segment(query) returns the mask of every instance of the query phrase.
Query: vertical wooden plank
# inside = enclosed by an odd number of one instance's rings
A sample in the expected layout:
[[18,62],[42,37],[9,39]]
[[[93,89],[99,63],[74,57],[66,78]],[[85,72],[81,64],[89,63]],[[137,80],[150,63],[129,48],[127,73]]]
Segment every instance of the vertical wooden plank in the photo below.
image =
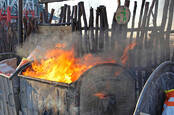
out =
[[111,48],[115,48],[115,44],[116,38],[115,39],[116,33],[116,28],[118,24],[115,17],[116,13],[114,13],[113,20],[112,19],[112,24],[111,37]]
[[[135,66],[134,63],[135,65],[134,58],[133,56],[136,56],[134,54],[136,53],[134,52],[135,50],[131,51],[130,50],[129,57],[129,65],[130,67],[134,67]],[[133,15],[131,28],[134,29],[135,24],[135,20],[137,7],[137,3],[135,0],[134,5]],[[134,32],[132,29],[130,36],[129,44],[130,43],[132,43]]]
[[[153,64],[152,61],[152,55],[151,51],[152,49],[152,45],[150,45],[154,43],[148,42],[148,30],[147,30],[145,31],[144,32],[145,36],[144,41],[145,52],[146,58],[145,56],[146,60],[145,61],[146,65],[144,66],[148,66]],[[148,29],[150,24],[150,20],[152,13],[153,9],[155,5],[156,0],[153,0],[150,8],[148,13],[147,18],[146,26]],[[154,38],[150,38],[152,39]],[[151,41],[153,40],[149,40]]]
[[169,5],[170,1],[171,0],[165,0],[165,2],[163,10],[163,13],[161,25],[160,35],[161,33],[159,40],[160,38],[160,63],[164,61],[165,61],[165,51],[167,51],[163,49],[165,49],[165,45],[166,43],[164,39],[164,33],[167,20],[168,10]]
[[45,3],[45,22],[48,23],[48,3]]
[[[71,17],[72,29],[73,33],[75,31],[77,31],[77,5],[76,5],[72,7],[74,8],[73,9]],[[76,51],[78,51],[77,49]]]
[[[152,56],[154,64],[155,65],[159,64],[158,63],[157,59],[158,61],[159,59],[158,58],[158,54],[159,48],[158,49],[159,40],[157,35],[159,34],[156,34],[158,32],[155,30],[151,32],[155,33],[155,34],[154,33],[155,37],[153,37],[152,42],[153,43],[155,44],[152,44],[152,48],[153,46],[152,50],[153,48],[152,53],[153,55]],[[154,15],[152,15],[153,17],[153,23],[155,29],[157,26],[157,22],[158,10],[159,0],[156,0],[155,9]],[[156,50],[157,48],[158,50]]]
[[25,16],[23,19],[24,31],[24,41],[26,39],[27,35],[27,20]]
[[[18,45],[21,44],[23,44],[24,40],[23,39],[23,26],[22,22],[23,12],[23,7],[22,9],[23,5],[23,0],[18,0],[17,4],[18,2],[18,21],[17,19],[18,23]],[[3,38],[6,38],[4,37],[5,35],[4,35]],[[5,34],[5,32],[3,33]]]
[[166,60],[170,60],[170,32],[172,28],[173,19],[174,11],[174,0],[171,0],[169,8],[169,12],[168,23],[167,27],[166,40]]
[[96,25],[95,34],[95,39],[96,43],[95,46],[96,48],[95,47],[96,51],[99,49],[99,44],[98,46],[99,42],[98,34],[100,33],[98,33],[99,29],[99,7],[97,7],[96,14],[96,19],[95,24],[96,22],[95,27]]
[[83,39],[81,25],[81,19],[82,13],[80,3],[78,3],[78,9],[77,14],[78,12],[77,16],[78,14],[77,19],[77,30],[79,31],[80,39],[78,45],[78,49],[77,47],[78,51],[78,56],[82,56],[84,53],[84,51],[82,45],[82,39]]
[[129,7],[130,3],[130,0],[125,0],[125,1],[124,5],[128,7]]
[[86,53],[90,52],[89,51],[89,40],[88,31],[87,27],[88,27],[87,21],[86,14],[84,6],[84,2],[80,2],[80,7],[82,12],[84,24],[84,33],[85,47]]
[[100,51],[104,50],[104,23],[103,14],[104,6],[101,6],[99,7],[100,11],[99,9],[100,13],[100,28],[99,41],[99,47]]
[[89,48],[91,53],[94,53],[96,51],[95,46],[96,43],[94,42],[96,42],[94,38],[94,18],[93,9],[91,6],[90,11],[89,24],[89,31],[90,29],[89,34],[89,46],[90,44]]
[[[144,59],[145,59],[143,55],[144,53],[144,45],[143,41],[144,43],[145,31],[147,30],[142,30],[140,36],[139,40],[138,41],[138,47],[139,53],[137,54],[139,54],[138,58],[137,62],[138,60],[138,64],[140,67],[144,66]],[[143,18],[141,28],[145,28],[146,27],[147,15],[149,8],[149,2],[146,2],[145,7],[144,15]]]
[[[137,7],[137,1],[135,1],[134,4],[134,8],[133,12],[132,23],[131,28],[134,29],[135,24],[135,20]],[[134,31],[131,31],[130,38],[130,42],[128,43],[131,43],[133,38],[133,35]]]
[[[146,0],[142,0],[141,8],[140,13],[138,25],[138,28],[142,27],[141,26],[142,18],[144,9],[145,3]],[[136,39],[139,38],[140,31],[137,31],[137,34]]]
[[152,16],[153,16],[153,23],[154,27],[157,27],[157,20],[158,10],[159,0],[156,0],[155,8],[154,13]]
[[110,42],[112,42],[108,40],[111,40],[109,38],[108,31],[109,27],[107,15],[106,7],[104,7],[103,11],[104,9],[103,14],[104,18],[103,16],[104,20],[104,25],[105,23],[104,28],[105,28],[104,32],[105,36],[104,34],[105,47],[105,50],[111,49],[110,45],[111,47]]
[[72,9],[71,17],[70,18],[70,22],[72,23],[74,18],[75,8],[75,6],[73,6]]
[[63,10],[63,23],[66,23],[67,21],[67,4],[65,4]]
[[[134,55],[135,59],[135,64],[133,65],[138,66],[140,66],[138,64],[140,63],[138,62],[139,60],[138,61],[139,55],[139,46],[137,45],[141,45],[139,43],[139,38],[140,30],[137,30],[136,37],[136,42],[137,44],[135,48],[135,57]],[[142,0],[142,2],[140,12],[138,24],[138,28],[142,27],[141,26],[142,18],[144,9],[145,3],[146,0]]]
[[63,17],[63,13],[64,7],[62,5],[60,14],[59,17],[60,15],[59,23],[62,23]]
[[49,20],[50,25],[51,24],[54,14],[55,9],[53,9],[52,8],[51,13]]
[[71,17],[71,10],[69,4],[67,7],[67,23],[70,23]]
[[74,12],[74,18],[76,22],[77,20],[77,5],[75,5]]

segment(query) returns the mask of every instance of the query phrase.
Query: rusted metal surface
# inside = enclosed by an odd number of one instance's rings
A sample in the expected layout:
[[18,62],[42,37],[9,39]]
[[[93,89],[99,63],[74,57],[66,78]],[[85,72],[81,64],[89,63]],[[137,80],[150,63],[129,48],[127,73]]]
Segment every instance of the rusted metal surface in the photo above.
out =
[[35,80],[31,80],[23,78],[21,78],[20,81],[20,91],[21,99],[20,97],[21,103],[21,109],[23,114],[26,115],[32,115],[30,114],[39,115],[47,114],[58,115],[66,114],[65,115],[70,111],[67,111],[67,105],[71,105],[67,99],[68,98],[67,93],[68,95],[68,89],[70,89],[66,86],[61,85],[57,86],[53,83],[50,84]]
[[[10,81],[9,76],[8,76],[4,74],[0,73],[0,115],[18,115],[19,113],[20,106],[19,101],[20,103],[19,98],[19,78],[15,77],[15,78],[11,80]],[[7,53],[0,53],[0,62],[1,60],[5,61],[8,60],[9,59],[16,58],[18,59],[17,63],[15,59],[12,64],[11,62],[6,62],[9,64],[15,67],[17,66],[16,64],[19,63],[21,59],[20,58],[20,57],[15,54],[11,52]],[[4,60],[5,58],[6,60]]]
[[18,80],[20,79],[16,79],[10,80],[7,78],[10,77],[2,74],[0,74],[0,114],[3,115],[18,115],[19,110],[20,106],[19,103],[18,90],[19,86],[17,85],[19,85]]
[[[95,115],[116,115],[114,114],[121,115],[127,115],[131,114],[134,109],[136,100],[135,97],[135,75],[130,73],[130,71],[128,71],[120,66],[116,64],[101,64],[103,65],[98,65],[88,71],[82,75],[80,79],[77,81],[77,85],[80,89],[80,99],[79,103],[80,107],[80,115],[90,115],[88,114]],[[98,97],[97,98],[96,94],[100,93],[104,95],[104,98]]]
[[[44,114],[61,115],[87,115],[91,114],[110,115],[115,115],[116,113],[119,115],[127,115],[133,112],[135,105],[136,100],[135,97],[135,76],[130,72],[124,68],[118,65],[114,64],[102,64],[94,67],[85,72],[80,78],[80,79],[73,83],[68,85],[68,84],[61,83],[50,81],[33,78],[19,75],[20,79],[20,96],[21,108],[22,114],[27,115],[35,114],[40,115]],[[100,99],[100,98],[94,95],[98,93],[103,93],[106,95],[104,99]]]

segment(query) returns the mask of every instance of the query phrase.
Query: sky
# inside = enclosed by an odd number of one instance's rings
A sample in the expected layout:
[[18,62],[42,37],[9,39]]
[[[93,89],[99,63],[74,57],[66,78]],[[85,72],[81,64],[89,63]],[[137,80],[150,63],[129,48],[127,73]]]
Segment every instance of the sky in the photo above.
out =
[[[55,10],[55,15],[58,15],[60,12],[59,8],[65,4],[72,5],[70,6],[76,5],[79,3],[77,2],[84,1],[85,9],[88,20],[89,18],[89,13],[90,7],[93,7],[95,11],[96,9],[99,5],[105,5],[106,7],[108,17],[109,27],[111,27],[113,16],[117,9],[117,0],[68,0],[70,1],[61,2],[57,2],[49,3],[49,10],[50,12],[53,7]],[[159,10],[158,17],[157,22],[158,20],[158,25],[160,25],[162,17],[162,13],[164,2],[166,0],[159,0]],[[137,22],[138,22],[140,9],[141,7],[142,0],[136,0],[137,1],[137,10],[136,21],[134,22]],[[132,15],[134,4],[134,2],[135,0],[129,0],[131,1],[130,4],[130,9]],[[121,0],[121,5],[123,5],[125,0]],[[130,20],[128,24],[130,28],[131,25],[131,21]],[[151,3],[153,1],[151,0],[145,0]],[[139,25],[136,23],[135,26],[136,27]],[[150,25],[152,25],[152,21],[151,20]],[[172,26],[174,30],[174,23]],[[95,16],[95,13],[94,14]]]

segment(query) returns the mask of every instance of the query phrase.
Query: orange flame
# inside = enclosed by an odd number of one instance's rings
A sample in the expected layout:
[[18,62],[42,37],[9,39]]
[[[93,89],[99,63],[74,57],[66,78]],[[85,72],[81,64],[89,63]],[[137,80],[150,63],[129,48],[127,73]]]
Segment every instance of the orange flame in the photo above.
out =
[[69,84],[75,81],[79,78],[81,74],[90,68],[98,64],[105,63],[115,63],[115,61],[110,59],[105,60],[101,58],[97,57],[95,57],[91,54],[86,55],[83,57],[79,58],[75,58],[75,54],[74,49],[73,47],[71,50],[58,49],[61,47],[65,47],[63,46],[65,45],[57,44],[55,49],[48,50],[45,55],[45,59],[39,60],[41,61],[36,60],[35,59],[31,66],[31,67],[28,68],[22,73],[23,75],[37,78],[44,79],[52,81],[67,83]]
[[124,49],[123,55],[121,57],[121,61],[123,65],[125,65],[128,59],[128,54],[129,50],[133,50],[136,45],[136,42],[134,42],[130,44]]
[[115,72],[115,76],[116,76],[120,75],[121,71],[117,71],[119,72]]
[[99,98],[99,99],[103,99],[107,97],[106,96],[104,93],[97,93],[93,95]]

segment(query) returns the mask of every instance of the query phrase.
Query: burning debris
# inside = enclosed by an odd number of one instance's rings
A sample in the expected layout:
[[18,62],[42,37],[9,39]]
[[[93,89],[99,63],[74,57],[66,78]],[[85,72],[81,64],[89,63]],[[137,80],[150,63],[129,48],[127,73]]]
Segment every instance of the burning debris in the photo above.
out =
[[[110,58],[95,56],[91,54],[90,53],[85,55],[82,57],[76,57],[75,54],[75,49],[72,44],[71,46],[73,47],[67,49],[66,43],[57,43],[53,49],[50,49],[46,50],[44,55],[43,56],[44,58],[40,59],[42,58],[36,59],[38,58],[34,56],[40,53],[41,48],[34,50],[34,53],[32,52],[29,57],[34,59],[31,65],[31,67],[29,67],[23,72],[21,73],[25,76],[28,76],[53,81],[67,83],[69,84],[79,79],[80,75],[81,75],[86,71],[92,67],[99,64],[108,63],[116,63],[116,61],[114,58]],[[133,49],[136,45],[136,42],[132,42],[134,43],[129,44],[124,50],[123,54],[120,59],[123,65],[125,65],[128,59],[128,51]]]
[[103,93],[97,93],[93,95],[99,98],[99,99],[103,99],[107,97],[108,96]]
[[114,63],[116,62],[112,59],[104,59],[100,57],[96,57],[91,54],[83,55],[85,56],[78,58],[79,57],[75,57],[75,53],[74,48],[72,48],[68,50],[63,49],[65,46],[65,44],[61,44],[57,43],[55,49],[53,49],[46,51],[45,55],[45,59],[38,60],[34,60],[31,67],[27,68],[22,74],[26,76],[29,76],[38,78],[43,79],[60,82],[67,83],[71,83],[75,81],[79,78],[81,74],[90,68],[98,64],[105,63]]
[[136,42],[133,42],[127,46],[124,50],[123,55],[121,57],[121,61],[123,65],[125,65],[128,59],[128,54],[129,50],[133,50],[136,45]]

